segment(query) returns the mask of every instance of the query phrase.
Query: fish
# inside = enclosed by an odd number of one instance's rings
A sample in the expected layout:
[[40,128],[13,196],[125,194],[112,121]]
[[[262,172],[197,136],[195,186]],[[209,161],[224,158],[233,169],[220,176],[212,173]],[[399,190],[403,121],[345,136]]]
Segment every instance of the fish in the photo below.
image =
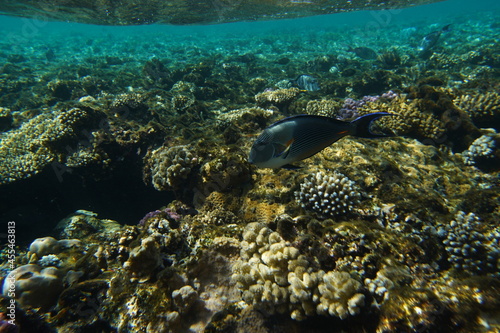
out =
[[355,48],[349,47],[348,52],[352,52],[354,53],[359,57],[366,60],[376,59],[377,57],[377,53],[373,49],[366,47],[357,47]]
[[250,163],[255,165],[260,168],[274,168],[299,169],[291,163],[305,159],[314,155],[343,137],[349,135],[366,138],[388,137],[393,135],[373,133],[370,128],[373,121],[385,116],[394,116],[394,114],[383,112],[378,112],[361,116],[349,122],[345,122],[330,117],[314,115],[297,115],[285,118],[274,123],[265,129],[256,139],[251,148],[248,159]]
[[429,50],[436,45],[440,37],[443,32],[448,32],[452,29],[450,29],[451,24],[449,24],[445,26],[440,30],[430,33],[423,37],[420,43],[419,48],[420,51],[425,52]]
[[317,91],[321,89],[317,79],[314,77],[310,75],[304,74],[298,76],[295,80],[290,80],[290,82],[298,87],[298,88],[309,91]]

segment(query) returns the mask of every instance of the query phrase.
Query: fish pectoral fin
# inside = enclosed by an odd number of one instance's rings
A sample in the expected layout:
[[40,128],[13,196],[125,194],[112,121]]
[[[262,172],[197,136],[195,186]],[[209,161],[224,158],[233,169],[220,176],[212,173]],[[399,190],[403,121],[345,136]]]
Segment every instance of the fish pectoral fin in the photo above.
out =
[[285,145],[280,145],[280,148],[282,148],[275,157],[280,157],[284,159],[286,159],[290,151],[290,148],[294,141],[293,137],[292,139],[288,141]]
[[281,168],[288,170],[296,170],[301,169],[301,167],[295,166],[291,164],[285,164],[287,165],[283,165]]

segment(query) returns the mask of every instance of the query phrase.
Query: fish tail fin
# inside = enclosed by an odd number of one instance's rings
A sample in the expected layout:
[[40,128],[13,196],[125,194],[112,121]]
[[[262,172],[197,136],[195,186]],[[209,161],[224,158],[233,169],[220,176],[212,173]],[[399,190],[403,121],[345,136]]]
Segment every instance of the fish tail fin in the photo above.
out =
[[384,116],[392,116],[393,114],[385,112],[376,112],[378,113],[373,113],[361,116],[351,122],[354,128],[352,135],[359,137],[368,138],[386,137],[393,136],[390,134],[381,134],[375,133],[370,130],[372,122]]
[[451,31],[451,30],[450,26],[453,24],[449,24],[445,26],[440,30],[443,32],[447,32]]

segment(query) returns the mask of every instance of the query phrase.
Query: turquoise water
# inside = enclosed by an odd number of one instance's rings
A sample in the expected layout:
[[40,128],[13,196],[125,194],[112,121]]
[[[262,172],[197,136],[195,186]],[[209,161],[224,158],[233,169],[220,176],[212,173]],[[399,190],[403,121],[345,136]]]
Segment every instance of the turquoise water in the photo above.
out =
[[[65,276],[64,285],[39,312],[43,326],[73,332],[80,326],[91,332],[159,332],[224,331],[251,332],[253,317],[241,309],[252,303],[247,292],[243,306],[240,293],[230,278],[245,271],[235,263],[246,256],[255,230],[305,256],[312,276],[320,271],[346,272],[360,284],[348,319],[322,311],[303,314],[316,301],[292,303],[254,302],[259,324],[272,331],[327,332],[332,327],[355,332],[498,332],[500,253],[498,222],[500,215],[500,90],[500,1],[451,0],[429,5],[396,10],[366,11],[284,20],[193,26],[160,25],[113,27],[0,16],[0,238],[5,238],[8,220],[16,222],[16,266],[28,264],[28,245],[39,237],[79,238],[85,246],[60,251],[59,275]],[[325,115],[343,120],[379,111],[393,113],[378,130],[392,137],[373,141],[349,136],[310,158],[293,162],[301,168],[293,171],[256,168],[248,162],[248,154],[257,136],[275,121],[298,114]],[[322,196],[310,175],[329,180],[325,173],[345,180],[345,215],[328,215],[302,200],[310,195]],[[201,296],[192,308],[184,308],[173,295],[183,284],[193,286]],[[315,77],[322,89],[310,91],[293,81],[304,74]],[[7,247],[1,247],[2,278],[9,273]],[[84,272],[71,287],[65,272],[70,269]],[[422,52],[422,38],[437,33],[435,44]],[[38,308],[36,302],[25,301],[21,309]],[[149,253],[141,243],[156,242]],[[382,290],[394,288],[391,298]],[[364,297],[365,307],[355,303]],[[35,265],[47,266],[35,258]]]

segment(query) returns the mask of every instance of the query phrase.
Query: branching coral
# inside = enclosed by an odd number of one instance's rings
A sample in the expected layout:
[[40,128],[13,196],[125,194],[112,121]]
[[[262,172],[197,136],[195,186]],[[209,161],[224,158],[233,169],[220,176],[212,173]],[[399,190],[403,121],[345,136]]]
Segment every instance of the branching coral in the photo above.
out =
[[500,142],[500,136],[493,130],[492,130],[478,138],[472,142],[468,149],[461,153],[465,164],[470,165],[474,165],[479,162],[492,161],[496,158],[499,159],[499,147],[497,147],[497,142]]
[[308,102],[306,108],[306,114],[326,116],[331,117],[335,117],[342,106],[341,103],[334,100],[323,99],[321,100],[313,100]]
[[496,92],[488,92],[483,94],[470,94],[459,96],[453,101],[456,106],[466,112],[477,126],[495,127],[498,131],[499,127],[500,115],[500,95]]
[[[30,177],[38,173],[45,167],[53,162],[64,162],[64,156],[74,154],[78,149],[81,142],[88,142],[93,138],[89,129],[97,124],[99,116],[97,112],[75,108],[65,111],[58,111],[51,113],[45,113],[37,116],[25,123],[18,129],[10,131],[2,138],[0,146],[0,184],[3,184]],[[98,154],[93,156],[97,158]]]
[[359,109],[359,114],[366,114],[376,112],[389,112],[397,115],[397,117],[386,117],[377,123],[382,128],[386,128],[394,132],[399,135],[403,135],[413,137],[419,139],[429,139],[436,140],[440,138],[445,132],[444,126],[441,121],[431,114],[422,112],[419,105],[422,101],[418,99],[409,101],[403,94],[387,102],[379,100],[367,103]]
[[273,232],[263,224],[251,223],[244,229],[241,253],[242,261],[235,264],[233,271],[233,278],[243,293],[243,300],[247,303],[266,310],[270,313],[289,313],[293,319],[302,320],[309,316],[318,314],[335,316],[343,319],[350,315],[358,314],[364,303],[364,295],[360,293],[361,283],[351,277],[349,273],[336,271],[326,272],[317,269],[314,258],[308,258],[300,253],[298,249],[286,242],[277,232]]
[[149,178],[154,187],[159,191],[166,190],[176,190],[188,176],[193,168],[198,165],[199,161],[196,155],[192,150],[191,147],[182,145],[183,146],[165,147],[161,147],[148,153],[144,158],[145,162],[144,175],[145,179]]
[[360,195],[355,186],[353,181],[349,180],[345,175],[334,171],[330,175],[320,171],[310,177],[305,179],[300,185],[300,191],[295,192],[296,200],[306,209],[311,210],[323,216],[332,216],[344,214],[350,211],[359,200]]
[[282,89],[267,91],[260,93],[255,96],[255,99],[258,105],[261,106],[269,105],[270,104],[278,106],[285,106],[291,102],[299,95],[301,91],[297,88],[289,88],[285,89]]
[[483,274],[489,272],[498,272],[500,248],[498,245],[498,236],[495,232],[487,235],[480,232],[481,227],[481,223],[478,217],[472,213],[466,214],[460,210],[456,215],[454,220],[438,229],[438,234],[443,239],[443,243],[448,254],[448,260],[456,270],[462,270],[477,274]]

